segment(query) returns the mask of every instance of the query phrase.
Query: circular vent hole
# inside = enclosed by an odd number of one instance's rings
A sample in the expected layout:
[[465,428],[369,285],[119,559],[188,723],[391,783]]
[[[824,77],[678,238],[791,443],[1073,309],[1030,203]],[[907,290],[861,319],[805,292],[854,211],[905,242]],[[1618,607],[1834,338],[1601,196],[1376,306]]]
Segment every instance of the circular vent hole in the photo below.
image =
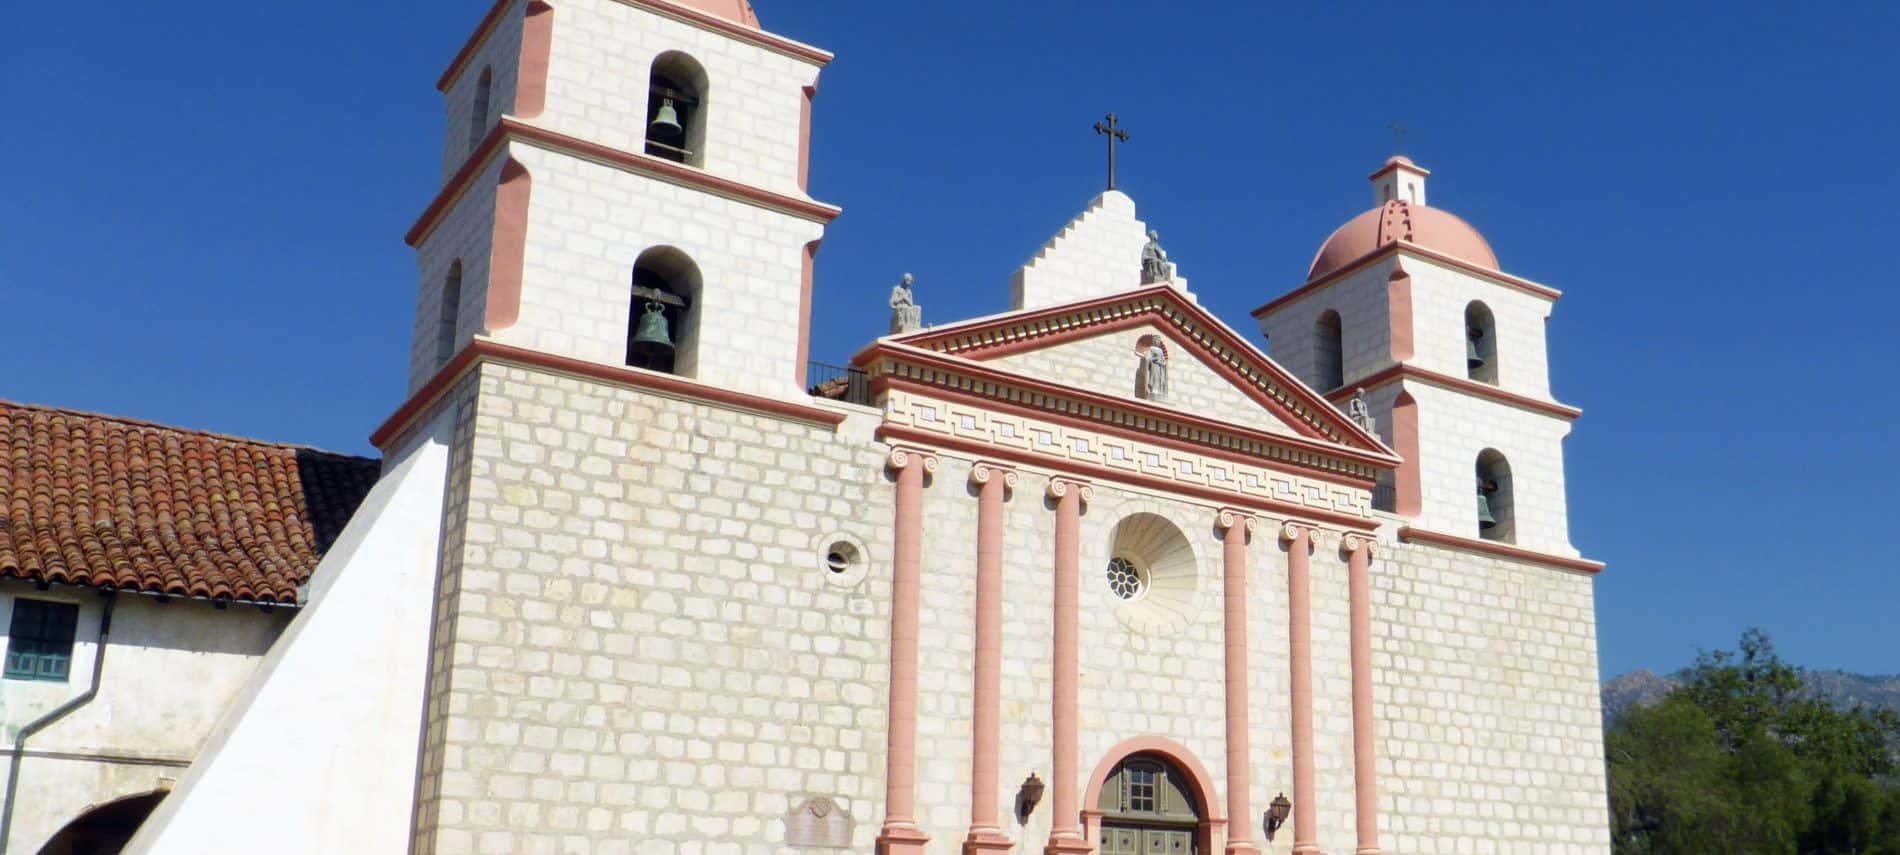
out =
[[851,570],[858,560],[858,550],[850,543],[843,541],[838,541],[831,544],[826,550],[824,558],[824,565],[829,572],[835,574],[843,574]]

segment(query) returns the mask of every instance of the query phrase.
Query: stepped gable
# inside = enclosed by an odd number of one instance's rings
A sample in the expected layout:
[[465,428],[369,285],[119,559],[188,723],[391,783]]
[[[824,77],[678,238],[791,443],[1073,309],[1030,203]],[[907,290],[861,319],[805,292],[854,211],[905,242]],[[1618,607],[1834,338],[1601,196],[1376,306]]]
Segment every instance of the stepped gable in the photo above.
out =
[[0,401],[0,577],[176,596],[290,604],[378,477],[381,461],[80,412]]

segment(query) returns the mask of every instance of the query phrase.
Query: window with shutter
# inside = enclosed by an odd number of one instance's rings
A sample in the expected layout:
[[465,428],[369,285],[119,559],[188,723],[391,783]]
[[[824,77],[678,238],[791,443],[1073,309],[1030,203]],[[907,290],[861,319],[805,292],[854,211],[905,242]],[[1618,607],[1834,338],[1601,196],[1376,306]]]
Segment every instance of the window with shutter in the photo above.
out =
[[78,608],[75,604],[16,598],[11,622],[5,660],[4,677],[8,679],[63,682],[69,678],[72,651],[75,642]]

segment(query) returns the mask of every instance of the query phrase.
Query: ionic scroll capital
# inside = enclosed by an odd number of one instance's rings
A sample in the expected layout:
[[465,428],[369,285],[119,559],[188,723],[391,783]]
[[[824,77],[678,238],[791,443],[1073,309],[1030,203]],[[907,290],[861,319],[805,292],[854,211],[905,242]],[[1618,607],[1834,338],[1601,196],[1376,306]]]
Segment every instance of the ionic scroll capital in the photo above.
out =
[[1093,499],[1093,488],[1088,482],[1078,479],[1062,476],[1055,476],[1048,481],[1047,494],[1050,498],[1060,500],[1072,490],[1075,491],[1081,503],[1085,505]]
[[1308,524],[1290,520],[1283,523],[1279,533],[1279,538],[1283,543],[1292,544],[1305,537],[1310,546],[1317,531],[1314,527]]
[[939,464],[938,458],[932,453],[919,449],[901,446],[892,448],[888,455],[887,466],[894,471],[902,471],[912,465],[921,465],[925,474],[935,474]]
[[1216,525],[1220,530],[1225,531],[1233,528],[1238,525],[1244,527],[1244,532],[1251,535],[1256,529],[1258,521],[1254,515],[1246,511],[1232,508],[1220,508],[1217,514]]
[[1012,491],[1017,487],[1019,478],[1015,469],[989,461],[979,460],[972,465],[970,476],[970,481],[980,487],[988,483],[993,479],[999,479],[1006,490]]
[[1340,543],[1340,551],[1349,556],[1363,549],[1369,559],[1372,552],[1374,541],[1369,535],[1357,532],[1347,532],[1342,537]]

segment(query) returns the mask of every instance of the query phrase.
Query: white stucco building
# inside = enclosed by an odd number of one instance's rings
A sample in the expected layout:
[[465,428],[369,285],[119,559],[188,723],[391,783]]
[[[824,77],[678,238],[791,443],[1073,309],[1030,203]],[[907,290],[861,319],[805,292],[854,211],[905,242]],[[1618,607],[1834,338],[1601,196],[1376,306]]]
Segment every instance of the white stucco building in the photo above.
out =
[[1570,544],[1562,443],[1579,411],[1551,397],[1543,331],[1559,292],[1506,272],[1476,229],[1426,201],[1426,169],[1396,157],[1372,174],[1373,206],[1325,241],[1306,276],[1253,313],[1272,350],[1200,307],[1174,263],[1144,270],[1145,228],[1133,199],[1112,189],[1092,200],[1011,278],[1012,311],[868,340],[843,382],[808,385],[813,257],[836,208],[812,196],[805,180],[813,96],[830,53],[765,32],[746,0],[501,0],[439,82],[448,109],[442,187],[408,235],[421,267],[407,400],[376,432],[385,474],[307,582],[304,606],[237,691],[128,853],[242,852],[265,838],[281,853],[1044,852],[1607,853],[1608,845],[1591,562]]

